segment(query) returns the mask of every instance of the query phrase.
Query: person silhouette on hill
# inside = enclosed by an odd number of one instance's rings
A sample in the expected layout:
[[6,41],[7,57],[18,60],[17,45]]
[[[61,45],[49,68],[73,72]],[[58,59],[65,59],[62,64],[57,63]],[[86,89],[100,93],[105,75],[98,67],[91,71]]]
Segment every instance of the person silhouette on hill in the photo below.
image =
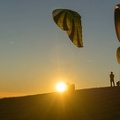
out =
[[111,87],[114,86],[115,86],[114,77],[114,75],[112,71],[110,74],[110,83]]

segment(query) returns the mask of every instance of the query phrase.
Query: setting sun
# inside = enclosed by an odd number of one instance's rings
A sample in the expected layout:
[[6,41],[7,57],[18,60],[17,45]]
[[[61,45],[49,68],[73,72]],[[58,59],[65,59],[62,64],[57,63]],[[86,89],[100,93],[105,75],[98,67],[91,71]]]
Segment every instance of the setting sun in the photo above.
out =
[[56,86],[56,88],[58,92],[62,92],[66,91],[67,87],[67,85],[63,82],[58,82]]

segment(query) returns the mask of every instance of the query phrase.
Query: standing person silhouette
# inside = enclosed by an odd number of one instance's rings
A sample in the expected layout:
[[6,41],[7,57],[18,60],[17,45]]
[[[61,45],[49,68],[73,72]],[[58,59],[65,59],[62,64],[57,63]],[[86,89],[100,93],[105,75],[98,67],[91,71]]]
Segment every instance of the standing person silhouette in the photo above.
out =
[[111,87],[114,86],[115,86],[114,77],[114,75],[112,71],[110,74],[110,83]]

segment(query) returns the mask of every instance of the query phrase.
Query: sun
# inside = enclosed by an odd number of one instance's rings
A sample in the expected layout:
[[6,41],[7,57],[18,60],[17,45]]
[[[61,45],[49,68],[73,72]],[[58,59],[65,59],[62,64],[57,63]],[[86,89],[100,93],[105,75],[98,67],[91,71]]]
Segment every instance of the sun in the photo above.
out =
[[67,87],[66,83],[62,82],[58,82],[56,86],[56,90],[59,92],[61,92],[61,93],[66,91]]

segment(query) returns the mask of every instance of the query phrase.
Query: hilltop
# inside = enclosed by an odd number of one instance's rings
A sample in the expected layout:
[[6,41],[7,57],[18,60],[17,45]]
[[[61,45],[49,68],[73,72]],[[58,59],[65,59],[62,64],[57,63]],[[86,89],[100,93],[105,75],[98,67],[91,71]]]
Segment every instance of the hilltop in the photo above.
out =
[[106,88],[95,88],[79,90],[76,90],[72,92],[67,92],[63,94],[56,93],[52,93],[33,95],[29,96],[17,97],[6,98],[0,99],[0,120],[120,120],[120,87],[112,87],[114,88],[108,87],[104,87]]

